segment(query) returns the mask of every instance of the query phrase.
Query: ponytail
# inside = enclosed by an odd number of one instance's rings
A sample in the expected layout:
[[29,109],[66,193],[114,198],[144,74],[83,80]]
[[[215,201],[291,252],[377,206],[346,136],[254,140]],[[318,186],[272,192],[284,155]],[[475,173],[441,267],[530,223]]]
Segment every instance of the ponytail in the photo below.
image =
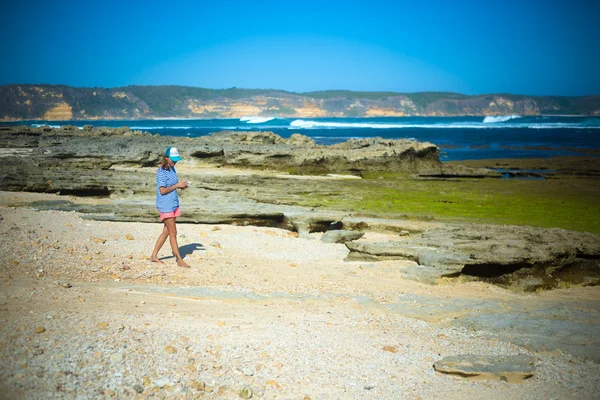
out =
[[165,170],[170,170],[170,166],[168,160],[169,157],[165,156],[167,155],[163,155],[162,162],[160,167]]

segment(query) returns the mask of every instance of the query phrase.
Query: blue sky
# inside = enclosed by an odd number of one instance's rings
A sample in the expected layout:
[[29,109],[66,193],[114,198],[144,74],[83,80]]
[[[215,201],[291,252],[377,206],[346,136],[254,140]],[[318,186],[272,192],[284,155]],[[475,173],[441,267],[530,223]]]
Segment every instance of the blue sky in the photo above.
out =
[[451,91],[469,94],[504,93],[539,95],[579,95],[600,94],[600,2],[588,0],[490,1],[486,0],[336,1],[178,1],[90,0],[68,1],[0,0],[0,54],[4,55],[0,67],[0,84],[23,83],[64,84],[79,87],[106,87],[173,84],[212,88],[269,88],[300,92],[333,89],[409,92],[424,91]]

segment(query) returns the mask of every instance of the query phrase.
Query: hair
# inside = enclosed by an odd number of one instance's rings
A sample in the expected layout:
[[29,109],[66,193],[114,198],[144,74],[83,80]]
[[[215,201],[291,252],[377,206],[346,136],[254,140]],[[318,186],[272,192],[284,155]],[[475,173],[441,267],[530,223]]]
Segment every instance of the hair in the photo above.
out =
[[169,157],[163,154],[161,165],[160,167],[165,170],[170,170],[170,166],[168,162]]

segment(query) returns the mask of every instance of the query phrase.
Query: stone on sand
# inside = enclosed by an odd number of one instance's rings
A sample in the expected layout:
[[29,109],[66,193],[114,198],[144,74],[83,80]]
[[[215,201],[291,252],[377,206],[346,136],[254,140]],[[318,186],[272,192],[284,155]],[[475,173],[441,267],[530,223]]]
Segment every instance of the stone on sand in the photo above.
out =
[[513,383],[518,383],[535,375],[535,363],[533,358],[525,355],[507,356],[488,356],[460,355],[447,357],[434,363],[434,369],[438,372],[460,376],[469,379],[480,379],[502,381]]

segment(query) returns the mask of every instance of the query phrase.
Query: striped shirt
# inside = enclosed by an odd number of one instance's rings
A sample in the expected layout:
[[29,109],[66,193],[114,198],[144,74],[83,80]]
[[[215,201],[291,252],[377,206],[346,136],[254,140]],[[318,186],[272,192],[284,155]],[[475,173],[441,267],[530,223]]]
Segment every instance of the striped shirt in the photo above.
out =
[[164,195],[160,193],[160,187],[168,188],[179,182],[174,166],[169,169],[171,170],[166,170],[159,166],[156,176],[156,207],[161,212],[171,212],[179,207],[179,203],[177,190],[174,190]]

